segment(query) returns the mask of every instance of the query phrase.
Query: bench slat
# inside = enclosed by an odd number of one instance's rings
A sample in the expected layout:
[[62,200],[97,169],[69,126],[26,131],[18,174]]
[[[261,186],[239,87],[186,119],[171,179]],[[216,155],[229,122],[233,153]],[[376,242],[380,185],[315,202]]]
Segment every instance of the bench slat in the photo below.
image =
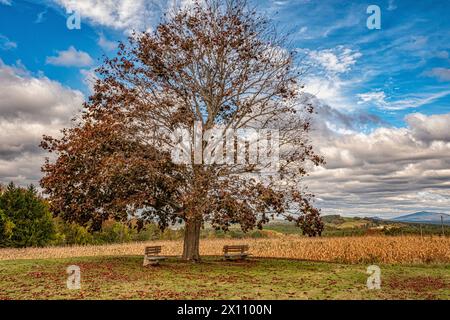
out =
[[236,255],[242,255],[240,256],[248,255],[244,252],[249,250],[249,246],[247,245],[227,245],[223,247],[224,254],[226,255],[229,253],[236,253]]
[[150,247],[145,247],[145,251],[144,258],[143,266],[152,265],[158,265],[160,261],[162,261],[166,259],[166,257],[162,256],[158,256],[159,253],[161,253],[161,246],[148,246]]
[[167,257],[157,256],[151,256],[146,258],[149,260],[165,260],[166,258]]
[[161,246],[149,246],[151,247],[146,247],[145,250],[145,254],[157,254],[161,252]]

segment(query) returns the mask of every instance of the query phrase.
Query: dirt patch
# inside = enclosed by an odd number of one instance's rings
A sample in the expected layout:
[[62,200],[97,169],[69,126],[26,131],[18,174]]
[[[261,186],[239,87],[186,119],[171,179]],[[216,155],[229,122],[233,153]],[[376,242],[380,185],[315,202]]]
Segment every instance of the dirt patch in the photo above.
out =
[[418,277],[410,277],[406,278],[402,277],[396,277],[387,279],[385,285],[392,289],[403,290],[410,290],[416,292],[428,292],[443,289],[450,289],[450,283],[444,279],[440,277],[434,277],[420,276]]

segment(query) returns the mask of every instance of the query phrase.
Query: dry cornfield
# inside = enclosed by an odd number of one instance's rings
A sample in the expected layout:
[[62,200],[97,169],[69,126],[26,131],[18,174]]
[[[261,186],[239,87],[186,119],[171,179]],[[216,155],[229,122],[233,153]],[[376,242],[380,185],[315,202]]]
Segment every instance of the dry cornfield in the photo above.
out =
[[[284,236],[279,238],[261,239],[202,239],[200,243],[201,255],[220,255],[224,245],[239,244],[250,244],[250,254],[257,257],[285,258],[348,263],[450,263],[450,237],[442,237],[398,236],[393,237],[385,236],[344,237],[326,238],[308,238],[293,236]],[[108,256],[141,255],[146,245],[163,245],[163,250],[162,254],[174,256],[182,255],[182,241],[153,241],[146,242],[92,246],[54,247],[42,248],[8,249],[0,249],[0,260],[64,258],[88,256]]]

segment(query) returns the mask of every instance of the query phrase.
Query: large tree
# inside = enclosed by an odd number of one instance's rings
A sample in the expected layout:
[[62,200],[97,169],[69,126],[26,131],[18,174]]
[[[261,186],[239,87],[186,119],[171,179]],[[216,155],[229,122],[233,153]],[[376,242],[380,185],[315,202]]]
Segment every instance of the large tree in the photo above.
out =
[[128,221],[132,218],[141,226],[150,221],[157,221],[162,229],[176,222],[185,222],[183,259],[199,260],[199,233],[205,222],[226,231],[231,224],[238,223],[244,231],[258,227],[278,216],[294,221],[310,236],[319,235],[323,229],[318,210],[311,205],[311,196],[301,182],[309,167],[321,164],[324,160],[314,153],[308,137],[313,107],[302,103],[299,67],[294,53],[287,50],[268,19],[259,15],[242,1],[225,1],[207,0],[169,14],[154,32],[133,34],[127,44],[120,44],[117,55],[100,66],[94,93],[84,107],[83,116],[69,129],[64,129],[62,138],[43,137],[42,147],[57,154],[53,160],[48,159],[43,167],[44,177],[41,182],[55,212],[67,220],[77,222],[96,230],[107,218]]

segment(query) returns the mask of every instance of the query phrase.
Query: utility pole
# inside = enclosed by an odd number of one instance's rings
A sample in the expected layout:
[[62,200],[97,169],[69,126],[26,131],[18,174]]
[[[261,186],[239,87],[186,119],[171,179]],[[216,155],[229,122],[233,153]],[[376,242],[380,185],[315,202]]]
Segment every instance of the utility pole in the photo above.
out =
[[443,219],[443,215],[441,215],[441,224],[442,232],[442,236],[445,236],[444,227]]

